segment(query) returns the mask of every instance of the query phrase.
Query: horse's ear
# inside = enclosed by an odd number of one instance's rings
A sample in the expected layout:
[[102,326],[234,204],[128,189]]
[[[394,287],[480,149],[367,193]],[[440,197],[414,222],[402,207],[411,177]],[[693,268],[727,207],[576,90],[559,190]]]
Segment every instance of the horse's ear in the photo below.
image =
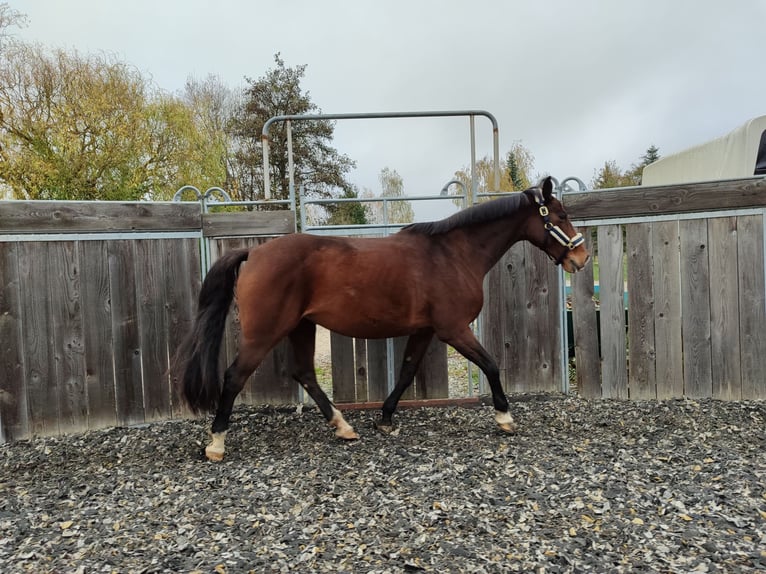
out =
[[548,176],[541,182],[540,186],[543,192],[543,197],[546,204],[551,200],[553,192],[553,184],[552,177]]

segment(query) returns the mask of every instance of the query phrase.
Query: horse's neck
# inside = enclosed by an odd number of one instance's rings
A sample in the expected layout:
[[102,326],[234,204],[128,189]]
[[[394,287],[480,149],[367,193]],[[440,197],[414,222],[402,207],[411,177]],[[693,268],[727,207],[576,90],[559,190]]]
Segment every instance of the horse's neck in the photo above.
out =
[[456,235],[456,243],[461,242],[464,255],[477,272],[483,276],[495,265],[510,248],[514,244],[523,238],[522,229],[517,225],[510,223],[506,220],[500,220],[488,224],[464,228],[461,230],[463,239]]

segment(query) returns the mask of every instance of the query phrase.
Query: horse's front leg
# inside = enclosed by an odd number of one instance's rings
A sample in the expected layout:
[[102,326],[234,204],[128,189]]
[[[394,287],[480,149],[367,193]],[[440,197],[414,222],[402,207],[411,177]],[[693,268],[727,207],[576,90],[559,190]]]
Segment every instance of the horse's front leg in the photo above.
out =
[[316,324],[304,318],[288,336],[291,343],[296,364],[294,377],[309,394],[315,402],[330,425],[336,429],[335,436],[347,440],[354,440],[360,437],[329,399],[317,382],[314,364],[315,340]]
[[466,358],[476,364],[483,372],[487,378],[492,394],[493,403],[495,410],[495,420],[501,430],[508,433],[514,433],[517,427],[510,413],[509,403],[502,388],[499,376],[499,370],[496,363],[482,346],[468,327],[457,333],[441,339],[452,346]]
[[395,387],[382,405],[382,413],[380,421],[376,423],[376,427],[383,432],[389,433],[393,431],[392,416],[403,393],[411,384],[419,366],[434,335],[433,330],[429,328],[417,332],[410,336],[406,345],[402,367]]

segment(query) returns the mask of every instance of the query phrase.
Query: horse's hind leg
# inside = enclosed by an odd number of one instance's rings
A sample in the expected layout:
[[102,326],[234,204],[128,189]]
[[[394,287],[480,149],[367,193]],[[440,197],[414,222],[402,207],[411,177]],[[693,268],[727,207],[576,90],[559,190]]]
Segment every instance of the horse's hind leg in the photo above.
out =
[[354,430],[345,420],[341,413],[335,407],[318,384],[314,367],[314,361],[316,326],[313,322],[303,318],[299,324],[289,335],[289,339],[293,348],[296,365],[294,377],[309,394],[315,402],[330,425],[336,428],[336,436],[348,440],[358,439],[359,435]]
[[410,336],[406,345],[403,362],[395,388],[385,400],[382,407],[382,416],[376,427],[383,432],[389,432],[393,431],[392,416],[403,393],[412,383],[421,362],[433,337],[434,332],[429,328],[417,332]]
[[268,349],[264,350],[247,344],[243,341],[233,363],[225,371],[223,387],[214,419],[211,427],[212,441],[205,449],[205,453],[208,459],[214,461],[219,461],[223,459],[225,448],[224,442],[227,433],[235,399],[242,390],[248,377],[252,374],[263,359]]

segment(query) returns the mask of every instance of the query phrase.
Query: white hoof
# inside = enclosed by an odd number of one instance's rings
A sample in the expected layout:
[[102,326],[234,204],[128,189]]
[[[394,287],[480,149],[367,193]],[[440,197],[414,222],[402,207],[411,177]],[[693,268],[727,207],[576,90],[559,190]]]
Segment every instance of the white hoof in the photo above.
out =
[[219,433],[211,433],[212,442],[206,447],[205,452],[207,458],[212,461],[218,462],[222,460],[224,456],[225,448],[224,444],[225,442],[226,431]]
[[495,419],[497,423],[499,428],[505,432],[509,433],[513,433],[517,431],[517,426],[509,412],[495,411]]
[[360,438],[358,434],[354,430],[352,426],[347,423],[338,409],[333,408],[333,417],[329,422],[330,426],[335,427],[336,429],[335,435],[345,440],[356,440]]

